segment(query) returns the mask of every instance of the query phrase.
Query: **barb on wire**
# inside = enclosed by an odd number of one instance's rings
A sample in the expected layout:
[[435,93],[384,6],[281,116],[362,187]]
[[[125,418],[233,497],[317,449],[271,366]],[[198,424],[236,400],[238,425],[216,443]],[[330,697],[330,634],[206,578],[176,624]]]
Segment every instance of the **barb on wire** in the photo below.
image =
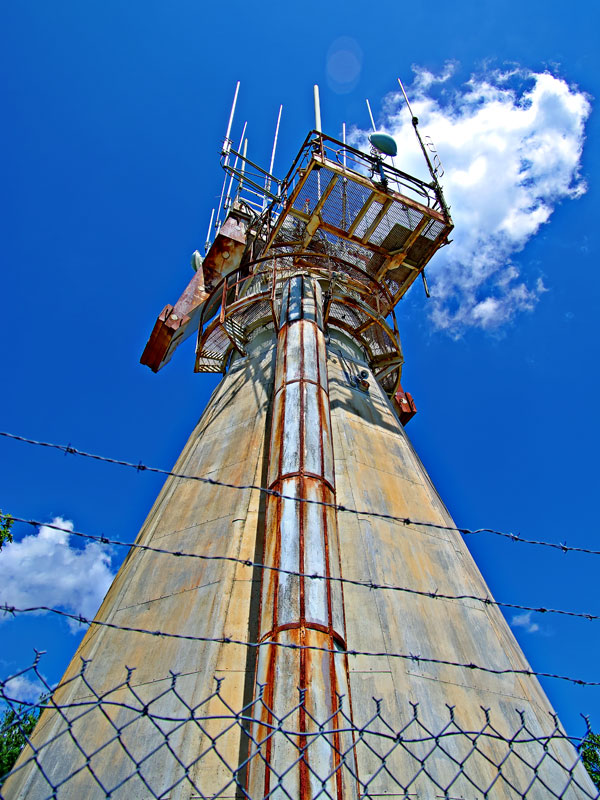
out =
[[134,797],[163,798],[183,795],[197,798],[279,796],[295,800],[303,771],[311,775],[301,795],[308,800],[333,799],[357,792],[360,797],[448,798],[508,796],[520,800],[596,800],[599,796],[578,755],[591,736],[570,737],[562,730],[556,715],[482,707],[479,717],[452,705],[420,707],[417,702],[400,703],[384,713],[378,699],[350,708],[342,697],[326,718],[315,714],[309,689],[301,689],[287,707],[270,705],[259,687],[248,703],[218,679],[212,692],[174,672],[148,684],[137,684],[134,669],[127,667],[122,679],[98,669],[94,662],[82,660],[81,669],[65,679],[44,702],[21,704],[11,694],[11,683],[21,678],[48,687],[37,658],[33,665],[0,682],[0,702],[16,712],[10,723],[11,732],[22,732],[27,714],[43,712],[42,725],[24,735],[28,743],[17,762],[8,764],[8,772],[0,776],[0,798],[34,797],[38,800],[66,797]]
[[294,650],[312,650],[337,655],[362,656],[379,658],[384,657],[411,661],[417,663],[427,663],[444,665],[499,675],[510,674],[557,679],[583,686],[600,686],[600,681],[589,681],[564,675],[527,669],[506,668],[498,669],[477,664],[473,662],[462,662],[425,656],[420,654],[378,651],[368,651],[352,649],[331,649],[314,645],[300,645],[270,640],[259,642],[253,642],[227,637],[212,637],[164,631],[159,629],[148,629],[122,625],[102,620],[88,618],[80,614],[75,614],[56,608],[42,605],[25,608],[19,608],[3,602],[0,606],[0,612],[13,615],[46,612],[70,619],[85,625],[95,625],[132,633],[136,633],[158,637],[210,643],[238,645],[253,649],[272,646]]
[[458,532],[464,535],[474,535],[487,533],[510,539],[515,542],[546,547],[559,550],[564,553],[575,552],[591,555],[600,555],[600,551],[581,547],[569,546],[565,543],[548,542],[524,538],[519,534],[500,531],[490,528],[471,529],[431,522],[422,521],[376,511],[358,509],[343,505],[319,500],[288,495],[256,484],[234,484],[207,477],[175,472],[147,465],[90,453],[74,448],[70,444],[64,445],[36,440],[7,432],[0,431],[0,436],[13,440],[37,446],[55,449],[65,453],[76,455],[107,463],[133,468],[137,471],[145,471],[186,480],[192,480],[219,487],[240,490],[254,490],[281,499],[331,508],[340,512],[375,518],[411,526]]
[[361,587],[371,590],[398,592],[442,600],[473,600],[485,605],[524,611],[561,615],[595,621],[600,619],[600,615],[587,612],[581,612],[538,606],[530,606],[496,600],[490,597],[482,597],[470,594],[448,594],[433,590],[424,590],[389,584],[383,584],[372,581],[365,581],[337,576],[332,576],[316,573],[308,573],[269,565],[259,562],[227,555],[209,555],[201,553],[192,553],[179,550],[176,551],[135,542],[125,542],[99,535],[88,534],[77,530],[68,529],[55,524],[14,516],[10,518],[15,522],[36,527],[42,526],[106,545],[113,545],[181,558],[189,558],[207,561],[219,561],[240,564],[244,566],[312,580],[320,580]]

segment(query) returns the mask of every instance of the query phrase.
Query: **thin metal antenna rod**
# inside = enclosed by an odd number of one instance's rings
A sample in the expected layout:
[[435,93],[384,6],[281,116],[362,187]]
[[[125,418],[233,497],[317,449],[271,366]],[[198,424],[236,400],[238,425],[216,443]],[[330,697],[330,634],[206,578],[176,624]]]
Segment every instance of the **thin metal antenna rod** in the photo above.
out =
[[[282,105],[280,105],[276,127],[269,170],[269,174],[265,180],[265,191],[269,193],[271,185],[271,176],[273,172],[275,157],[278,139],[279,130],[282,112]],[[263,208],[266,208],[267,198],[266,193],[263,202]]]
[[[217,210],[217,213],[215,221],[215,229],[218,231],[220,227],[220,219],[224,196],[225,192],[225,188],[227,183],[227,173],[225,173]],[[227,158],[225,162],[226,164]]]
[[[442,189],[435,170],[430,160],[429,155],[418,130],[418,119],[414,114],[411,107],[405,90],[401,80],[397,78],[400,87],[410,114],[413,127],[432,178],[433,184],[437,191],[440,202],[446,214],[449,215],[449,208],[445,200]],[[429,297],[428,289],[426,287],[426,293]]]
[[274,163],[278,138],[280,124],[282,112],[282,105],[280,105],[277,122],[272,151],[269,172],[272,176],[273,173]]
[[231,144],[230,135],[234,117],[238,96],[240,85],[240,81],[238,81],[236,87],[234,98],[228,122],[224,145],[225,157],[225,165],[228,161],[229,152]]
[[242,156],[241,173],[237,192],[237,196],[239,197],[243,187],[245,171],[246,159],[247,156],[248,138],[244,140]]
[[[316,83],[314,86],[314,97],[315,119],[315,130],[320,133],[322,132],[321,114],[320,105],[319,87]],[[320,171],[316,170],[317,178],[317,188],[318,202],[321,198],[321,184]]]
[[370,100],[366,99],[366,103],[368,110],[369,115],[372,126],[374,132],[376,132],[376,128],[374,120],[369,101]]
[[412,118],[414,115],[412,109],[405,90],[401,80],[400,78],[397,78],[399,84],[406,103],[408,109],[411,116]]
[[[232,172],[228,187],[224,205],[225,209],[228,209],[231,203],[231,196],[232,186],[234,178],[234,173],[237,167],[238,160],[239,156],[236,154],[233,168],[234,172]],[[241,151],[244,140],[246,130],[247,126],[247,121],[245,121],[239,145],[237,151]]]
[[318,132],[322,132],[322,131],[320,104],[319,87],[316,83],[314,86],[314,97],[315,119],[315,128]]
[[405,90],[400,78],[397,78],[408,109],[411,116],[413,127],[418,140],[425,159],[432,178],[438,188],[439,186],[438,179],[422,139],[418,130],[418,118],[414,115]]
[[207,233],[207,238],[205,244],[205,252],[207,252],[210,246],[210,242],[211,230],[214,216],[215,212],[215,210],[213,207],[211,214],[210,220]]
[[[342,211],[341,224],[343,229],[345,230],[347,222],[347,179],[344,175],[342,179]],[[342,141],[344,145],[344,148],[342,152],[342,158],[344,170],[346,169],[347,163],[347,156],[345,147],[346,143],[346,123],[342,122]]]
[[[223,166],[227,168],[232,141],[231,143],[230,137],[238,96],[240,84],[238,80],[236,87],[230,114],[222,152],[225,156]],[[220,227],[220,216],[225,193],[225,188],[227,184],[227,174],[226,172],[224,179],[217,209],[217,215],[215,221],[215,229],[218,231]]]

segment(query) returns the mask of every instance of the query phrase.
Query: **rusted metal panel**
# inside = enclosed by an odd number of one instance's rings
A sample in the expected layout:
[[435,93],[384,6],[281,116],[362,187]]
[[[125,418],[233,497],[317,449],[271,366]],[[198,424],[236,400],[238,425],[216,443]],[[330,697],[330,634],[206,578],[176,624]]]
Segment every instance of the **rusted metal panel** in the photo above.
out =
[[189,322],[189,318],[173,314],[174,310],[173,306],[167,305],[158,317],[139,362],[150,367],[155,373],[167,362],[166,355],[177,333],[180,337],[183,333],[182,324]]
[[142,364],[147,365],[155,372],[162,368],[171,358],[175,349],[197,329],[203,304],[221,278],[239,267],[246,246],[247,238],[248,217],[240,216],[237,210],[228,216],[217,234],[205,258],[174,307],[166,306],[159,316],[140,360]]
[[412,396],[410,393],[404,391],[399,384],[399,388],[393,397],[393,404],[402,425],[405,426],[417,412],[416,405]]

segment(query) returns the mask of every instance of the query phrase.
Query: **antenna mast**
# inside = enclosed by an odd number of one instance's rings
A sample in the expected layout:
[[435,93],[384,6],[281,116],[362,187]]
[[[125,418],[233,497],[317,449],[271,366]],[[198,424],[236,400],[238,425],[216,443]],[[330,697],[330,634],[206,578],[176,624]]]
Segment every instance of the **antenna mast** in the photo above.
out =
[[271,177],[273,173],[274,164],[281,118],[283,105],[280,105],[279,110],[274,139],[270,163],[269,172],[265,179],[265,194],[263,202],[263,209],[266,208],[268,194],[271,186]]
[[373,130],[373,132],[376,132],[376,128],[372,112],[369,101],[370,100],[366,99],[366,103],[369,115]]
[[[232,143],[230,137],[240,86],[240,81],[237,81],[236,88],[230,114],[222,151],[225,157],[224,162],[225,167],[228,165],[229,155]],[[223,183],[215,223],[215,228],[218,230],[220,226],[220,216],[225,192],[225,188],[227,184],[227,175],[226,173]]]
[[319,87],[316,83],[314,86],[314,97],[315,119],[315,128],[318,132],[322,131],[319,90]]
[[439,183],[437,173],[431,161],[428,153],[418,129],[418,117],[415,116],[410,105],[405,89],[400,78],[397,78],[400,87],[410,114],[413,127],[421,148],[433,181],[436,187],[439,191],[442,198],[442,202],[446,211],[448,212],[443,196],[440,184]]
[[[236,168],[238,163],[239,155],[236,153],[234,164],[229,183],[225,200],[225,210],[228,209],[231,202],[231,192]],[[239,146],[237,151],[240,151],[245,140],[244,138],[245,136],[247,125],[247,120],[244,124],[241,137]]]
[[238,96],[240,84],[240,81],[237,81],[236,88],[234,98],[228,122],[228,125],[225,137],[224,145],[224,149],[226,154],[226,162],[227,164],[229,152],[231,145],[230,135],[235,112]]

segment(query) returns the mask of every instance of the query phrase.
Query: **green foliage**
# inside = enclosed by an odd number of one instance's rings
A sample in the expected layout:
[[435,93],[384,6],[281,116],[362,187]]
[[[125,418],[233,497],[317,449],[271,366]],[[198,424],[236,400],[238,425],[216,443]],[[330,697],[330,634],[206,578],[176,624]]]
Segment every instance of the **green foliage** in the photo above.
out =
[[600,788],[600,734],[590,732],[586,737],[582,744],[580,752],[582,761],[593,781],[596,787]]
[[3,514],[0,509],[0,551],[2,550],[2,546],[7,543],[12,543],[13,539],[11,528],[13,524],[13,518],[7,514]]
[[32,733],[40,714],[37,709],[26,711],[24,706],[19,706],[15,709],[9,708],[5,710],[0,721],[0,786],[5,775],[10,771],[27,741],[27,737]]

